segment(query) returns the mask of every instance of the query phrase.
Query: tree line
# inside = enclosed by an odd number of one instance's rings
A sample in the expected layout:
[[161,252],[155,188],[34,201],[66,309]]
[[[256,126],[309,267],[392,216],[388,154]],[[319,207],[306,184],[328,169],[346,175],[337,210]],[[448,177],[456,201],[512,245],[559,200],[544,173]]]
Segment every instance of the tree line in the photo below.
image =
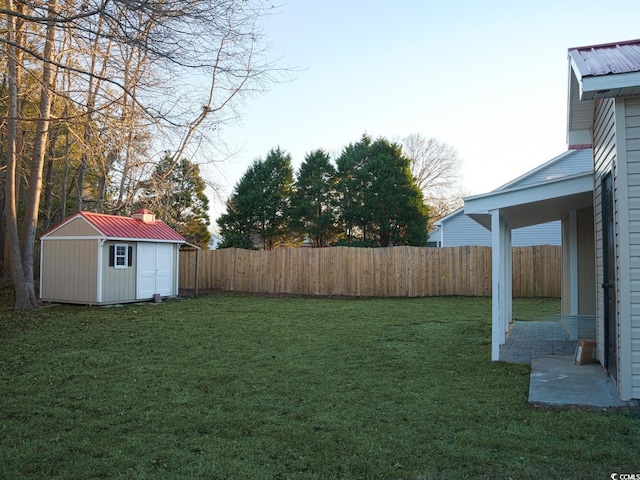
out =
[[334,163],[326,152],[320,149],[308,153],[294,176],[290,155],[279,147],[269,151],[264,159],[255,159],[236,185],[226,204],[227,212],[219,217],[218,223],[223,241],[221,247],[254,248],[272,249],[281,246],[298,246],[306,241],[314,247],[337,245],[384,247],[396,245],[426,246],[429,211],[416,178],[411,171],[412,162],[404,153],[401,145],[384,138],[373,139],[365,133],[360,140],[345,147]]
[[214,151],[221,127],[236,118],[238,101],[244,94],[262,91],[280,70],[268,61],[260,20],[274,12],[271,2],[258,0],[40,0],[5,0],[0,7],[0,59],[3,73],[0,91],[0,201],[4,219],[0,227],[0,264],[3,278],[14,284],[16,309],[36,306],[34,274],[38,235],[79,210],[128,215],[140,205],[145,206],[197,243],[207,244],[208,208],[200,167],[211,160],[204,152]]

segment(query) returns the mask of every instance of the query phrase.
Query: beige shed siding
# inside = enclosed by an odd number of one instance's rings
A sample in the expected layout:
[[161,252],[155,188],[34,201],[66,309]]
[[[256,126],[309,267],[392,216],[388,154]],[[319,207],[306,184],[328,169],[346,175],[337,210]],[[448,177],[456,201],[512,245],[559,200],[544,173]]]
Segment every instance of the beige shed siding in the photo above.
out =
[[629,262],[631,285],[630,295],[631,299],[631,364],[632,398],[640,398],[640,97],[625,98],[625,123],[627,171],[629,194],[629,207],[630,257]]
[[47,240],[42,242],[43,256],[43,264],[41,268],[42,276],[41,281],[42,285],[41,292],[43,301],[89,304],[97,303],[97,277],[98,268],[97,261],[99,240],[88,239],[90,240]]
[[[596,257],[596,285],[601,285],[603,281],[603,250],[602,209],[601,186],[601,180],[608,172],[613,171],[614,181],[614,189],[616,184],[615,173],[615,99],[604,99],[596,102],[594,121],[593,144],[594,166],[594,194]],[[605,356],[604,331],[604,291],[600,288],[596,288],[597,304],[597,355],[602,363]]]
[[78,237],[97,236],[101,234],[84,219],[80,217],[76,217],[47,236],[52,237]]
[[[136,301],[136,253],[136,242],[114,241],[106,241],[103,247],[102,266],[103,273],[102,280],[102,303],[116,303],[132,301]],[[117,269],[109,265],[109,247],[117,244],[124,244],[133,247],[133,259],[132,266],[124,269]]]

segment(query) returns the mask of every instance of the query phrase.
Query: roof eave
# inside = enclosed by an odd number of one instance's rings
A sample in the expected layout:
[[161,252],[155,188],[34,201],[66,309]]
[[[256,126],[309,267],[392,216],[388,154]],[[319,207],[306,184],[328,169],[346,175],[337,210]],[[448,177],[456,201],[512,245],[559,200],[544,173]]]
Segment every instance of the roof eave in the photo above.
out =
[[566,141],[569,149],[582,148],[590,148],[592,145],[592,134],[591,127],[593,123],[595,108],[595,100],[581,100],[582,94],[582,75],[573,58],[569,56],[567,115],[567,130]]
[[593,70],[594,66],[589,64],[582,54],[580,50],[637,44],[638,40],[589,47],[585,47],[570,49],[568,53],[569,65],[568,105],[567,120],[567,143],[570,148],[591,146],[593,141],[591,129],[593,123],[595,107],[595,101],[599,99],[620,97],[625,96],[640,95],[640,72],[637,67],[632,64],[618,65],[608,63],[599,70]]
[[[510,209],[517,213],[518,217],[509,220],[513,227],[516,228],[542,222],[534,221],[534,213],[538,215],[542,214],[537,206],[542,204],[546,206],[555,199],[574,197],[578,200],[575,205],[567,204],[567,208],[579,209],[585,207],[583,193],[592,196],[593,188],[593,172],[587,172],[531,186],[492,192],[485,194],[464,198],[464,213],[485,227],[490,229],[490,220],[491,212],[495,210],[506,210]],[[557,220],[561,218],[544,218],[545,221]],[[558,217],[550,212],[542,212],[551,216]]]
[[171,239],[149,238],[122,237],[112,236],[107,236],[105,240],[109,241],[137,242],[164,243],[181,244],[187,243],[186,240]]
[[594,76],[583,76],[581,80],[580,101],[592,100],[602,98],[611,98],[619,96],[635,95],[640,84],[640,72],[629,72],[627,73],[622,73]]

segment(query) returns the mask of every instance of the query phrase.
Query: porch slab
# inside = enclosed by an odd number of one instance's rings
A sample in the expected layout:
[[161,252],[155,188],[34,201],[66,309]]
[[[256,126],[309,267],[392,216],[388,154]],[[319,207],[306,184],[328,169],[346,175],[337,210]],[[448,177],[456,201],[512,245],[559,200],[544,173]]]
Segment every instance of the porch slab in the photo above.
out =
[[615,408],[624,407],[628,404],[621,400],[618,395],[612,380],[599,364],[575,365],[573,355],[552,356],[535,358],[531,358],[531,369],[529,395],[529,403],[551,406],[581,406],[599,408]]
[[570,340],[569,333],[561,321],[516,321],[512,323],[510,330],[507,334],[505,344],[500,346],[500,360],[512,363],[530,363],[531,359],[537,357],[545,357],[549,355],[572,355],[575,351],[577,341]]

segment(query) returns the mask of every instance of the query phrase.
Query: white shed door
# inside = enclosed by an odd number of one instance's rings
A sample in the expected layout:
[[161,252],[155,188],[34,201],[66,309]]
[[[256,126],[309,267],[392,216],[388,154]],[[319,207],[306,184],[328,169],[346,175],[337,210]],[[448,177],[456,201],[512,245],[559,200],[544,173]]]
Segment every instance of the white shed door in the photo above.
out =
[[173,246],[169,244],[138,243],[137,250],[137,267],[138,271],[137,288],[137,299],[145,299],[152,298],[156,293],[162,296],[168,296],[172,294],[172,284]]

